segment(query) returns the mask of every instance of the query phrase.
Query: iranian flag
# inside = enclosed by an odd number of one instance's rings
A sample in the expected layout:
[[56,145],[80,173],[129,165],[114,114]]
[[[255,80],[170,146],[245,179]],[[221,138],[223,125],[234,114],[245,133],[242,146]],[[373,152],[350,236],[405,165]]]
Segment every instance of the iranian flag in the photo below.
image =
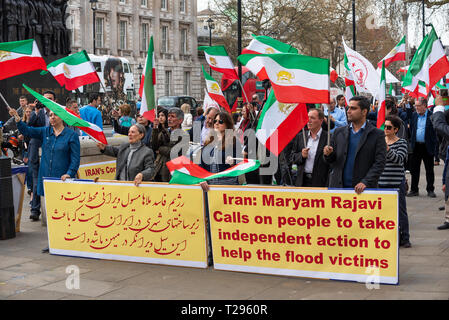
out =
[[140,114],[147,119],[152,122],[154,121],[155,117],[156,100],[155,99],[156,72],[155,67],[155,58],[154,51],[153,36],[151,36],[146,60],[145,65],[143,72],[139,89],[139,94],[141,98],[141,103]]
[[36,70],[47,70],[47,66],[39,51],[38,47],[33,38],[28,40],[0,43],[0,80],[15,76],[21,74]]
[[413,58],[402,85],[404,89],[409,91],[411,96],[418,97],[414,95],[419,91],[419,81],[423,81],[427,87],[426,98],[430,91],[440,79],[444,77],[449,71],[449,62],[445,54],[445,52],[437,35],[433,27],[428,35],[424,39],[420,45]]
[[330,78],[331,82],[335,83],[336,79],[337,80],[339,75],[338,74],[334,68],[330,67]]
[[428,95],[428,88],[425,82],[423,81],[418,81],[418,85],[416,87],[414,91],[409,91],[408,89],[404,88],[401,89],[402,94],[403,93],[407,93],[411,96],[417,98],[422,97],[426,98]]
[[268,98],[261,112],[256,131],[256,135],[260,142],[275,155],[278,156],[285,147],[295,136],[298,132],[302,130],[309,120],[308,116],[307,107],[305,103],[284,104],[277,101],[275,96],[274,91],[270,91]]
[[397,72],[397,74],[401,73],[405,73],[406,74],[409,68],[409,64],[408,66],[401,67]]
[[48,72],[46,71],[41,72],[41,75],[50,72],[61,86],[65,86],[66,90],[74,90],[84,85],[100,82],[99,77],[85,50],[79,52],[57,60],[52,62],[47,66]]
[[329,103],[329,60],[296,54],[288,53],[265,55],[267,54],[247,54],[238,56],[238,60],[257,76],[261,80],[269,79],[273,90],[277,100],[282,103]]
[[28,90],[34,97],[59,117],[68,125],[77,127],[83,131],[96,141],[102,143],[106,145],[108,144],[105,136],[101,128],[91,123],[80,118],[80,116],[53,101],[46,98],[33,90],[24,84],[23,83],[24,88]]
[[169,184],[181,184],[188,185],[197,184],[201,182],[216,178],[227,177],[237,177],[243,174],[250,172],[259,168],[260,164],[259,160],[246,159],[226,170],[218,173],[211,173],[191,161],[186,156],[182,156],[167,162],[166,164],[172,176]]
[[385,61],[383,61],[382,65],[382,69],[380,83],[380,87],[378,93],[378,105],[377,124],[377,128],[384,129],[386,112],[386,107],[385,103],[386,95],[386,90],[385,69]]
[[205,54],[205,58],[212,69],[218,72],[225,74],[227,78],[232,79],[239,80],[238,74],[235,70],[234,66],[224,46],[200,46],[197,50],[203,50]]
[[355,88],[355,83],[354,81],[348,65],[348,59],[345,53],[344,58],[344,65],[346,70],[345,85],[345,91],[344,96],[345,94],[346,105],[349,105],[349,102],[351,98],[355,96],[356,93]]
[[206,82],[206,87],[210,98],[216,102],[223,108],[226,109],[227,112],[231,113],[231,110],[227,102],[217,81],[216,81],[205,71],[204,66],[202,66],[203,74],[205,78]]
[[242,49],[242,54],[263,54],[284,53],[298,53],[298,50],[292,46],[267,36],[258,36],[252,35],[253,39],[246,48]]
[[405,61],[406,57],[405,54],[406,52],[405,35],[398,44],[378,63],[378,68],[382,68],[382,64],[384,60],[385,62],[385,67],[388,67],[392,62],[397,61]]

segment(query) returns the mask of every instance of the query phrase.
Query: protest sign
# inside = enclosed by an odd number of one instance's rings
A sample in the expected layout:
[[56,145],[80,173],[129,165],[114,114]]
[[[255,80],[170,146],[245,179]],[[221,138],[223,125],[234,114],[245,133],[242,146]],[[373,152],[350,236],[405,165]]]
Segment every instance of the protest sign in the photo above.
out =
[[88,181],[79,181],[63,182],[59,180],[45,179],[44,183],[47,214],[47,222],[50,253],[64,255],[105,259],[206,268],[207,267],[205,230],[203,206],[203,192],[199,186],[186,186],[182,187],[156,183],[144,183],[137,187],[131,183],[109,182],[96,183]]
[[229,187],[211,186],[208,196],[214,269],[305,277],[396,284],[398,283],[398,201],[397,190],[368,190],[359,195],[355,194],[353,190],[335,190],[288,188]]
[[113,161],[101,162],[91,163],[80,165],[78,172],[78,179],[84,179],[94,180],[97,178],[103,180],[114,180],[116,175],[116,162],[114,159]]

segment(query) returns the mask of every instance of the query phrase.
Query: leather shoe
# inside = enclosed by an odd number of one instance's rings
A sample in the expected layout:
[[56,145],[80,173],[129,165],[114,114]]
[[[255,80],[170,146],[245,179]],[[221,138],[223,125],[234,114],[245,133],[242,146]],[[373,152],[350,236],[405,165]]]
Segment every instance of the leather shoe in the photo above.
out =
[[49,251],[49,247],[42,249],[42,253],[48,253]]
[[39,215],[34,213],[33,212],[30,216],[30,219],[33,221],[39,221]]
[[442,206],[438,208],[441,212],[442,211],[445,210],[445,206]]
[[431,191],[430,191],[427,193],[428,197],[435,198],[436,198],[436,196],[435,192]]
[[419,192],[415,191],[410,191],[407,195],[407,197],[412,197],[419,196]]
[[402,247],[405,248],[410,248],[411,247],[411,243],[409,241],[405,241],[404,243],[403,241]]
[[442,230],[449,229],[449,222],[444,222],[444,224],[436,228],[439,230]]

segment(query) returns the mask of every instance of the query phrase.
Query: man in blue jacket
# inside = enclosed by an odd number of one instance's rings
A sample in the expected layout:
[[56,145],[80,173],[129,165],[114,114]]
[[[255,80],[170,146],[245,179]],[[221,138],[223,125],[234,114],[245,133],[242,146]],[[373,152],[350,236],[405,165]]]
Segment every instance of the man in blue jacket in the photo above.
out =
[[[101,113],[97,108],[101,103],[101,98],[100,94],[96,93],[94,93],[89,96],[89,104],[83,107],[78,111],[80,111],[80,115],[82,119],[87,121],[96,125],[103,130],[103,121]],[[83,132],[83,136],[87,136],[87,134]]]

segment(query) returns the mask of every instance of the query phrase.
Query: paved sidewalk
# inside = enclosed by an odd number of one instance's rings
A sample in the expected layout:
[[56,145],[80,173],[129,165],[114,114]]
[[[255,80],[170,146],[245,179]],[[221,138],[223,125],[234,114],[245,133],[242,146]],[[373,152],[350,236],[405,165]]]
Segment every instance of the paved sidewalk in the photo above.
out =
[[[21,231],[14,239],[0,241],[0,299],[131,299],[135,300],[144,299],[232,300],[249,299],[293,300],[312,299],[449,299],[449,230],[435,230],[443,221],[444,212],[437,209],[444,204],[441,188],[441,177],[443,166],[435,167],[437,199],[428,198],[425,189],[425,172],[423,167],[420,182],[421,196],[407,199],[412,248],[400,249],[400,286],[381,285],[379,289],[368,290],[363,283],[343,282],[223,271],[154,265],[126,262],[99,260],[51,255],[41,253],[41,249],[47,246],[46,228],[41,226],[41,222],[30,222],[29,217],[28,199],[26,197],[22,216]],[[66,268],[71,265],[80,267],[80,289],[66,290]]]

